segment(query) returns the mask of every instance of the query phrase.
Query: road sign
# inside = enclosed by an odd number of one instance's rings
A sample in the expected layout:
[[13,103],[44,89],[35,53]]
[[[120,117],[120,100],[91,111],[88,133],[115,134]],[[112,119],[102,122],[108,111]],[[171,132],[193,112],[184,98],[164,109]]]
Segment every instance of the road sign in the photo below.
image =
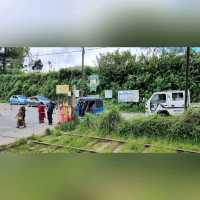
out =
[[89,76],[90,84],[90,92],[94,91],[95,93],[97,89],[97,87],[99,84],[99,76],[97,75],[91,75]]
[[103,91],[105,92],[105,98],[110,99],[112,98],[112,90],[107,90]]
[[79,96],[79,90],[73,90],[73,92],[76,98],[80,97]]
[[118,102],[139,102],[139,90],[124,90],[122,91],[118,91]]
[[69,90],[69,85],[56,85],[56,94],[68,94]]

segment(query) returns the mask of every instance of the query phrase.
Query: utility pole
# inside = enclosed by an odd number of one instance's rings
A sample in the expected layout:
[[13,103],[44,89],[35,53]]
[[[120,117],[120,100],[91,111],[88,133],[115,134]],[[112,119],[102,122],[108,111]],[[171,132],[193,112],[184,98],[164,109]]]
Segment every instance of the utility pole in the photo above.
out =
[[2,71],[5,72],[6,70],[6,60],[7,52],[7,48],[5,46],[4,51],[4,53],[2,63],[3,66]]
[[184,105],[185,109],[186,110],[187,110],[188,104],[188,96],[189,82],[189,72],[190,58],[190,47],[187,47],[186,52],[186,62],[185,77],[185,107]]
[[85,53],[85,49],[86,48],[82,47],[82,82],[81,95],[82,97],[84,94],[84,81],[85,77],[84,70],[84,61]]

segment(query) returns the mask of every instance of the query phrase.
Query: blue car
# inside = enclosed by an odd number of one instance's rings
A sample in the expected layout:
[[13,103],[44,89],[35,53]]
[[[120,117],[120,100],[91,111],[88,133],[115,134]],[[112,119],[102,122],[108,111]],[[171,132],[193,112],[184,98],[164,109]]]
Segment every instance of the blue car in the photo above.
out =
[[82,97],[77,100],[76,111],[79,116],[84,116],[86,112],[87,113],[90,113],[95,114],[102,113],[104,111],[103,104],[103,99],[99,98],[91,97]]
[[27,97],[26,97],[22,95],[14,95],[10,97],[9,101],[11,105],[25,105],[29,102],[28,101]]

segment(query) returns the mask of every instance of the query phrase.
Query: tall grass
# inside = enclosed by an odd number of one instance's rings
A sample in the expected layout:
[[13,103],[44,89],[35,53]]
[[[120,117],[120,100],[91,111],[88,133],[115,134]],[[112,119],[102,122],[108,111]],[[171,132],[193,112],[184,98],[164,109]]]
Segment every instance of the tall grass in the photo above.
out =
[[99,129],[101,133],[109,133],[114,132],[118,134],[123,137],[131,137],[129,136],[138,137],[143,136],[157,138],[166,138],[172,141],[183,140],[189,140],[196,143],[200,143],[200,109],[190,109],[185,113],[181,116],[173,116],[165,117],[157,115],[136,117],[136,118],[129,120],[123,120],[120,116],[119,111],[115,108],[113,108],[109,111],[104,113],[97,117],[91,115],[87,115],[84,121],[85,126],[89,128],[94,128]]
[[194,142],[200,142],[200,110],[198,109],[191,109],[193,110],[189,110],[181,116],[173,117],[172,116],[168,117],[164,117],[156,115],[154,116],[147,117],[143,117],[121,123],[119,127],[118,126],[118,131],[121,136],[138,136],[159,137],[163,137],[167,138],[171,140],[183,139],[184,140],[191,140]]

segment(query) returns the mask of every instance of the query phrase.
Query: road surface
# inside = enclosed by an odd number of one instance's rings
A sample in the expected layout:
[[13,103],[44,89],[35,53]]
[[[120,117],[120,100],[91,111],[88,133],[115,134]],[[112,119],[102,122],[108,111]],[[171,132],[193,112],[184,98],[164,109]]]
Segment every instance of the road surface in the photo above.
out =
[[[16,114],[19,108],[19,106],[12,106],[12,107],[8,104],[4,104],[0,103],[0,145],[7,144],[8,144],[17,140],[21,138],[28,137],[35,134],[37,135],[41,135],[45,133],[45,129],[50,127],[47,122],[47,119],[45,119],[45,124],[42,124],[42,125],[38,123],[38,116],[37,109],[35,108],[26,107],[27,110],[26,115],[26,123],[27,127],[18,129],[16,127]],[[57,122],[57,115],[55,114],[53,115],[54,121],[55,122]]]

